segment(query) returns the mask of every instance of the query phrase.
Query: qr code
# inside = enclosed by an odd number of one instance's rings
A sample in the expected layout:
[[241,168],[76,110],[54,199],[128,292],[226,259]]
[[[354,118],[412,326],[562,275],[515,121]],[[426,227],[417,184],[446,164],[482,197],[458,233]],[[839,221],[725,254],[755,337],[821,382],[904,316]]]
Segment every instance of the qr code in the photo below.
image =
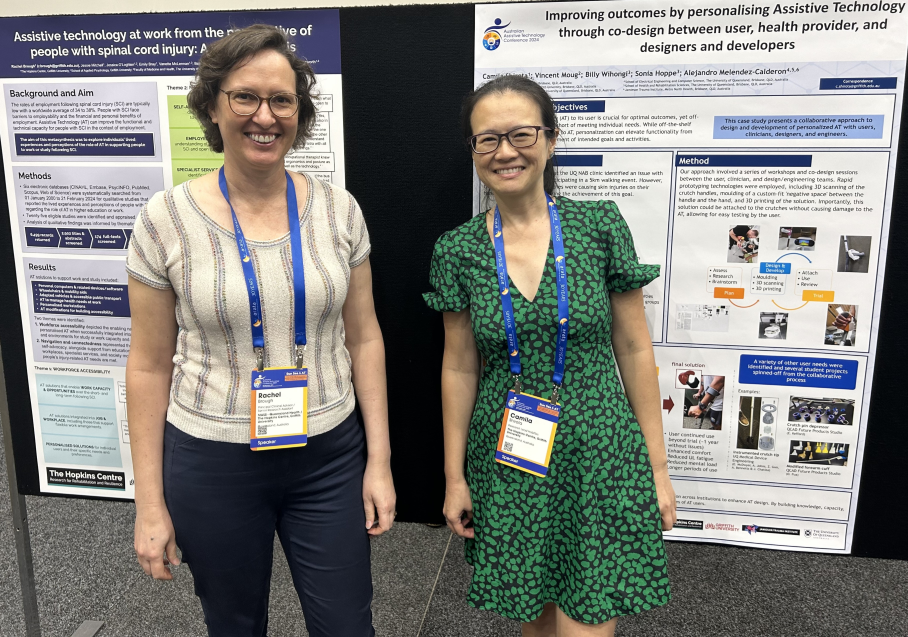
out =
[[268,430],[267,426],[257,426],[257,436],[267,436],[268,434]]
[[506,452],[512,452],[513,448],[513,443],[511,442],[505,442],[503,445],[503,450]]

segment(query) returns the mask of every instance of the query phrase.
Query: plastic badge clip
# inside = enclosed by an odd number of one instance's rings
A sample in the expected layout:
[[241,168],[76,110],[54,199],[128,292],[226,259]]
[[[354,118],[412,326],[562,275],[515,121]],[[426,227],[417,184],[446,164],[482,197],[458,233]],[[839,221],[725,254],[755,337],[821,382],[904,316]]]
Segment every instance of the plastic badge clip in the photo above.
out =
[[553,382],[553,389],[550,401],[553,405],[559,405],[559,393],[561,389],[561,385],[555,384]]
[[512,390],[515,394],[522,394],[522,387],[521,376],[518,374],[512,374],[513,385]]
[[264,349],[260,347],[254,348],[256,357],[256,366],[258,371],[263,371],[264,367]]
[[304,356],[307,346],[307,344],[301,348],[298,346],[296,346],[296,369],[303,369],[304,360]]

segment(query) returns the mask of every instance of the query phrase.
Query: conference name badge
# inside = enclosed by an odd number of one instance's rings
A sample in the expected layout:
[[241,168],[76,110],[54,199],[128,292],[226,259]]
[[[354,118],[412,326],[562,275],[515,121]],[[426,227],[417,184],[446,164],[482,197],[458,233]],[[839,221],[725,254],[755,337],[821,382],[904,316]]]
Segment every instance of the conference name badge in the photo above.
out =
[[540,477],[547,477],[561,406],[544,399],[524,393],[517,393],[512,390],[508,392],[501,430],[495,456],[496,461]]
[[308,368],[284,367],[252,371],[251,387],[251,411],[250,446],[252,450],[264,450],[306,446],[307,439]]

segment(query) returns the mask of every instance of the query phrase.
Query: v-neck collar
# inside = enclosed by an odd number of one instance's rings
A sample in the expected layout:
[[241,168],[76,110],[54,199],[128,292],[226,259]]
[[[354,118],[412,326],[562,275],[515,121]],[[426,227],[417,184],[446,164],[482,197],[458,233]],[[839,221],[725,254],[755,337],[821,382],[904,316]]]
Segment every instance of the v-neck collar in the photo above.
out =
[[[518,287],[514,283],[509,273],[508,276],[508,288],[518,293],[519,299],[533,305],[539,297],[550,269],[554,270],[554,255],[552,239],[550,231],[548,246],[546,253],[545,265],[535,294],[533,299],[528,299]],[[478,239],[485,247],[485,251],[490,258],[494,268],[495,258],[495,248],[493,240],[488,231],[486,216],[487,212],[476,216],[480,218]]]

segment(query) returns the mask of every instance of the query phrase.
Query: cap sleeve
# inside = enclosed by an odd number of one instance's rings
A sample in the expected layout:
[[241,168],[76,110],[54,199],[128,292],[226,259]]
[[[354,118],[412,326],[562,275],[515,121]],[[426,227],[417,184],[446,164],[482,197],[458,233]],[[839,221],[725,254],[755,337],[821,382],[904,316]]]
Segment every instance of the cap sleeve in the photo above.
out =
[[351,268],[359,265],[364,262],[371,252],[371,245],[368,231],[363,213],[357,201],[351,195],[352,215],[352,224],[351,233],[352,243],[350,260],[349,264]]
[[170,289],[172,285],[167,274],[166,253],[161,234],[161,230],[156,223],[156,214],[162,206],[167,206],[164,202],[163,193],[157,193],[143,208],[141,213],[137,216],[129,242],[127,254],[126,269],[131,277],[151,287],[158,289]]
[[607,257],[606,285],[609,291],[619,293],[643,287],[660,276],[660,265],[640,264],[635,248],[632,235],[616,204],[611,201],[602,201],[601,206],[601,234]]
[[458,312],[469,306],[469,299],[459,283],[461,273],[459,260],[455,252],[455,243],[450,237],[450,233],[445,233],[439,238],[434,247],[429,274],[430,283],[436,291],[423,294],[424,300],[431,309],[442,312]]

